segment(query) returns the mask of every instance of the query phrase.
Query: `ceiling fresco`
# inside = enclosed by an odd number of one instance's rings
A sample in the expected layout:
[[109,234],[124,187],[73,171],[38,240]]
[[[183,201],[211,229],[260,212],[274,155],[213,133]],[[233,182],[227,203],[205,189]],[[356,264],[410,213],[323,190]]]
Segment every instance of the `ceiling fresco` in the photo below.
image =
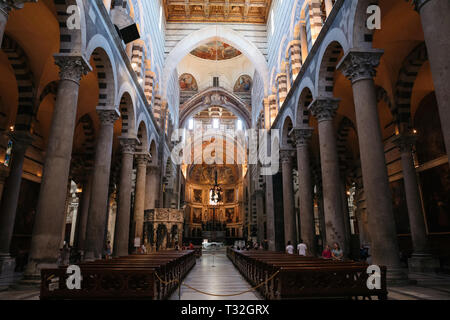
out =
[[243,54],[238,50],[226,43],[219,41],[212,41],[198,47],[191,52],[191,54],[199,58],[210,60],[226,60],[234,58]]

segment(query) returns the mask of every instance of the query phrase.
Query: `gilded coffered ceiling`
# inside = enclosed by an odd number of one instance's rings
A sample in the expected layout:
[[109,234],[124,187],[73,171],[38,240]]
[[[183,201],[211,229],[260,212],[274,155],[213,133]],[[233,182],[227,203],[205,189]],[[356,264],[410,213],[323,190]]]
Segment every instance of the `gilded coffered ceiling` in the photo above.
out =
[[263,24],[267,23],[268,14],[272,0],[163,0],[167,22],[218,22],[241,23],[248,23]]

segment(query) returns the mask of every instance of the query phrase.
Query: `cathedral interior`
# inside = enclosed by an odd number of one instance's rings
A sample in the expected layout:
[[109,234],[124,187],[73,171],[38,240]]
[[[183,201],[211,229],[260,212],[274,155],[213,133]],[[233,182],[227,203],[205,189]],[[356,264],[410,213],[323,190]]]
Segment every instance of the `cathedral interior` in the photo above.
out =
[[[76,299],[84,296],[62,290],[39,290],[40,282],[48,284],[63,266],[80,265],[82,272],[95,272],[136,259],[143,267],[154,268],[149,259],[174,259],[180,278],[200,277],[210,256],[204,242],[218,244],[217,262],[227,274],[242,274],[242,289],[257,285],[262,251],[271,259],[289,260],[287,245],[305,244],[315,272],[324,280],[328,276],[320,267],[326,246],[339,245],[344,259],[339,270],[362,268],[362,248],[368,249],[370,265],[380,266],[388,290],[374,294],[383,299],[450,299],[450,63],[450,1],[441,0],[0,0],[0,299]],[[322,295],[321,290],[279,292],[266,287],[244,299],[287,299]],[[156,276],[158,285],[150,299],[169,299],[174,289]],[[298,289],[304,280],[303,265],[295,275]],[[186,299],[198,298],[186,292]]]

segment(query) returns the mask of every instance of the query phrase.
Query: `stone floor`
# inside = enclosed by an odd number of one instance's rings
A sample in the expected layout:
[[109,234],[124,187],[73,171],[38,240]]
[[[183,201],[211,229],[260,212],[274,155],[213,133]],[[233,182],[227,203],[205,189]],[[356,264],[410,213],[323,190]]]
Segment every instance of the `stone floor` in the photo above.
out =
[[[198,260],[195,266],[184,280],[184,283],[199,290],[215,294],[227,294],[236,293],[248,290],[250,286],[237,270],[226,256],[224,248],[223,250],[204,252],[203,256]],[[388,298],[391,300],[450,300],[450,275],[434,274],[436,275],[415,273],[408,276],[417,281],[416,285],[388,288],[389,293]],[[202,294],[182,285],[181,294],[181,300],[256,300],[261,299],[260,295],[256,292],[248,292],[241,295],[229,297],[211,296]],[[39,300],[39,288],[21,287],[16,286],[8,290],[0,291],[0,300]],[[179,300],[178,290],[170,298],[170,300]]]
[[[226,256],[225,249],[218,249],[217,251],[213,250],[204,252],[201,258],[197,260],[196,266],[190,272],[183,282],[192,287],[208,293],[219,294],[230,294],[242,292],[250,289],[250,286]],[[222,297],[206,295],[197,292],[192,289],[182,286],[181,291],[181,300],[257,300],[261,298],[256,292],[248,292],[240,295],[228,297]],[[170,298],[170,300],[179,300],[179,294],[177,290]]]

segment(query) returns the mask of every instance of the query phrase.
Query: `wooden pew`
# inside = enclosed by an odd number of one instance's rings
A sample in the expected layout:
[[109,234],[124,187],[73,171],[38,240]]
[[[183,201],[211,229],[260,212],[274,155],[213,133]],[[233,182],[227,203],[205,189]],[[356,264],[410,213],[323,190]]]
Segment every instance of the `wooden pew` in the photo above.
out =
[[[227,247],[227,255],[243,276],[254,286],[266,282],[258,291],[267,299],[292,299],[315,298],[370,298],[374,296],[380,299],[387,299],[386,278],[386,268],[381,266],[381,289],[369,290],[366,283],[368,278],[367,270],[368,264],[351,261],[338,261],[292,255],[279,252],[259,251],[239,251]],[[272,279],[268,281],[277,272],[279,273]]]
[[67,266],[51,269],[41,269],[41,299],[48,300],[64,299],[69,300],[73,299],[77,300],[92,299],[102,300],[107,299],[167,299],[177,287],[178,283],[172,280],[182,280],[196,263],[195,252],[187,250],[182,251],[158,252],[146,255],[133,255],[105,260],[98,260],[79,264],[82,276],[81,289],[68,289],[66,283],[69,276],[67,272]]

